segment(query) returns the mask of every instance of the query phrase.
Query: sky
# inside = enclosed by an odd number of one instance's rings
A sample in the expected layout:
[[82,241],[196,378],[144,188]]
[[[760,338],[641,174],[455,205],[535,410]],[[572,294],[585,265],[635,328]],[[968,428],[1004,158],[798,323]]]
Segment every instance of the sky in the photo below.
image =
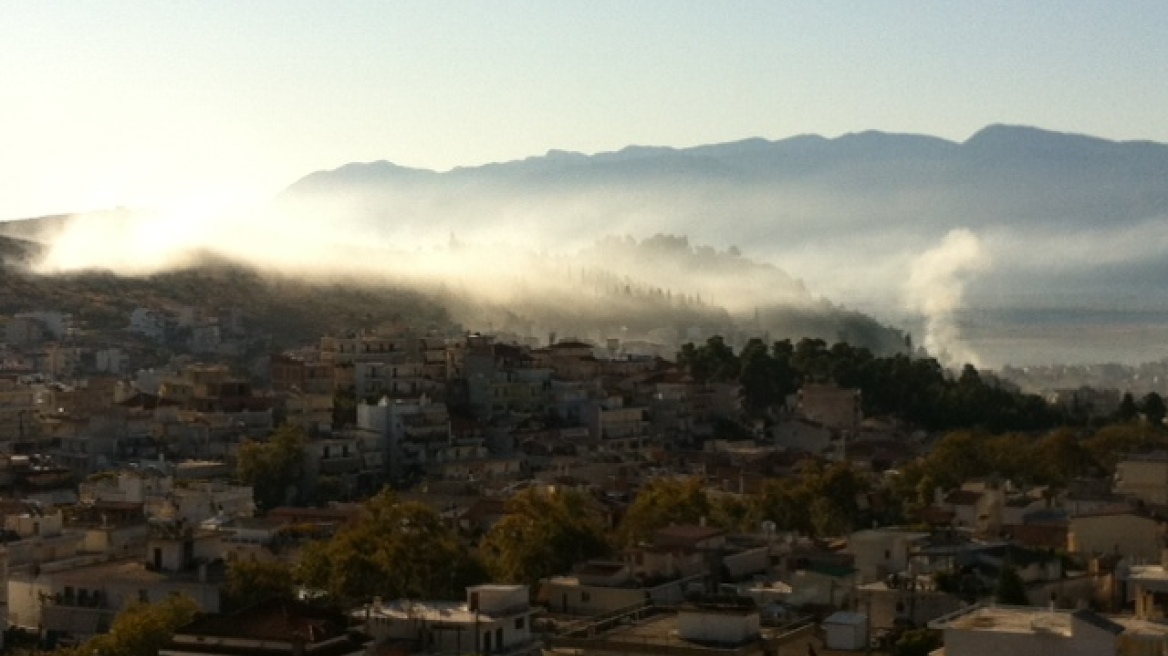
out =
[[831,136],[870,129],[930,134],[959,141],[991,123],[1023,124],[1113,138],[1168,142],[1168,38],[1168,3],[1156,1],[809,1],[709,2],[665,0],[562,2],[503,0],[488,2],[351,0],[347,2],[174,0],[167,2],[6,0],[0,3],[0,220],[115,207],[214,207],[261,201],[308,173],[356,161],[388,160],[403,165],[441,170],[540,155],[553,148],[591,153],[637,144],[679,147],[757,137],[776,139],[810,132]]

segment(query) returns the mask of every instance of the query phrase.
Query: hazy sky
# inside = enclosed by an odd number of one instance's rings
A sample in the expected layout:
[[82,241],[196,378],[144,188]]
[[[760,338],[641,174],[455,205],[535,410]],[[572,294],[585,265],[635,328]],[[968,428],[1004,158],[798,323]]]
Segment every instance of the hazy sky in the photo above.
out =
[[1168,141],[1168,2],[1154,1],[840,2],[527,1],[253,1],[82,2],[6,0],[0,4],[0,219],[126,205],[214,204],[273,194],[306,173],[352,161],[387,159],[403,165],[441,169],[541,154],[552,148],[596,152],[637,144],[683,146],[760,136],[772,139],[812,132],[830,136],[867,129],[928,133],[960,141],[990,122],[1018,123],[1121,139]]

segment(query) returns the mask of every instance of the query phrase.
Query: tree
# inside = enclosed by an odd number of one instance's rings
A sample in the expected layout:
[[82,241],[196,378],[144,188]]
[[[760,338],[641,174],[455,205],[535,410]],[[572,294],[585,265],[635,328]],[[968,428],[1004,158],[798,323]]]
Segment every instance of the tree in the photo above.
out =
[[928,629],[917,629],[904,632],[894,644],[891,652],[893,656],[927,656],[942,646],[941,634],[937,631]]
[[170,596],[157,604],[134,603],[118,613],[108,633],[96,636],[76,648],[53,652],[59,656],[90,656],[94,654],[116,654],[120,656],[156,656],[161,648],[171,639],[178,628],[192,621],[199,611],[198,603],[190,597],[182,594]]
[[289,491],[298,489],[303,477],[303,467],[307,437],[299,427],[286,425],[276,430],[266,442],[248,441],[240,445],[237,467],[237,476],[243,483],[252,486],[257,504],[262,508],[269,509],[288,502]]
[[1036,457],[1033,459],[1037,465],[1040,482],[1062,485],[1077,477],[1087,474],[1095,465],[1094,459],[1080,438],[1068,430],[1064,429],[1049,433],[1036,443]]
[[1008,562],[1003,564],[994,589],[994,601],[999,604],[1012,605],[1028,605],[1029,601],[1024,583],[1015,568]]
[[1139,414],[1139,410],[1130,392],[1125,392],[1121,400],[1121,402],[1116,414],[1117,419],[1122,422],[1126,422],[1135,420]]
[[354,387],[352,387],[335,390],[333,401],[332,421],[334,428],[342,428],[356,424],[358,401]]
[[1164,399],[1157,392],[1150,392],[1141,398],[1140,408],[1147,422],[1154,427],[1159,428],[1163,427],[1165,415],[1168,414]]
[[466,586],[483,580],[481,567],[472,559],[468,550],[431,507],[418,502],[398,502],[391,491],[384,491],[365,504],[363,521],[340,530],[330,541],[315,543],[306,548],[297,572],[304,583],[344,602],[374,597],[445,598],[457,597]]
[[774,521],[778,528],[822,535],[837,534],[847,531],[857,522],[860,510],[857,499],[870,491],[870,482],[847,463],[824,464],[814,460],[804,460],[798,476],[770,480],[766,482],[756,500],[752,518],[757,521]]
[[1125,454],[1142,451],[1152,448],[1163,448],[1163,442],[1153,439],[1146,427],[1133,422],[1102,427],[1091,436],[1084,441],[1084,446],[1097,464],[1106,471],[1113,471],[1118,460]]
[[484,537],[479,547],[485,565],[493,580],[534,585],[542,578],[567,571],[573,564],[609,555],[611,546],[605,541],[600,509],[594,500],[580,493],[570,490],[548,494],[530,488],[512,497],[506,504],[507,514]]
[[824,497],[820,497],[813,500],[809,510],[810,520],[816,536],[822,537],[835,536],[845,533],[849,528],[847,519],[838,506],[829,499]]
[[704,481],[699,477],[685,479],[667,478],[655,479],[641,489],[627,511],[621,524],[619,532],[625,544],[632,545],[650,538],[659,529],[672,524],[696,524],[710,515],[711,506],[705,491]]
[[290,599],[295,597],[296,585],[293,569],[283,561],[262,562],[239,559],[228,562],[227,575],[223,591],[225,608],[236,609],[252,605],[271,598]]
[[936,483],[946,489],[955,487],[970,478],[983,475],[991,469],[986,460],[984,446],[984,437],[969,431],[958,431],[946,435],[936,444],[928,457],[929,469]]
[[[791,368],[788,355],[772,355],[760,339],[751,339],[742,350],[739,357],[740,365],[738,380],[742,388],[743,407],[747,412],[757,415],[763,414],[768,408],[783,402],[788,394],[794,393],[797,389],[794,370]],[[784,353],[784,347],[776,343],[773,348],[775,354]]]
[[684,344],[677,356],[677,363],[688,370],[691,376],[700,383],[724,381],[737,379],[740,368],[739,361],[732,348],[725,344],[723,337],[717,335],[708,338],[704,345],[696,347],[691,343]]

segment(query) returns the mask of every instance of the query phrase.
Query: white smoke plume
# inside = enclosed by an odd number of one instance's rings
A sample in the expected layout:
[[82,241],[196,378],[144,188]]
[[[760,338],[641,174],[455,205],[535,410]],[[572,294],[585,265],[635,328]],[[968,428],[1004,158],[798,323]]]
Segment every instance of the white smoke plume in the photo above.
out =
[[960,366],[967,363],[979,366],[979,358],[962,339],[956,315],[963,305],[966,284],[972,275],[988,269],[991,259],[976,235],[968,229],[956,229],[949,232],[938,245],[915,258],[911,265],[906,291],[906,299],[909,310],[924,315],[926,331],[924,346],[935,357],[948,366]]

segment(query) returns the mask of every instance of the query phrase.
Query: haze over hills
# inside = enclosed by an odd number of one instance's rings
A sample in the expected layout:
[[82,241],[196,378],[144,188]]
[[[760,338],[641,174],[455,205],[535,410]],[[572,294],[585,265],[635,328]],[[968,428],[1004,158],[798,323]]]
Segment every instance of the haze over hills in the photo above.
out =
[[[950,339],[958,334],[966,345],[945,345],[967,357],[992,363],[1158,359],[1165,354],[1168,260],[1164,256],[1168,227],[1168,145],[1149,142],[1117,142],[1026,127],[994,125],[959,143],[926,136],[865,132],[832,139],[806,135],[777,141],[758,139],[683,149],[635,147],[591,156],[553,151],[542,157],[438,173],[374,162],[314,173],[293,185],[280,200],[287,205],[346,216],[357,225],[388,226],[397,234],[435,238],[448,233],[486,238],[504,231],[538,242],[572,246],[604,234],[676,233],[719,248],[738,247],[749,257],[772,263],[804,281],[811,291],[906,327],[922,329],[919,320],[928,313],[920,287],[933,287],[924,297],[949,297]],[[933,251],[932,274],[921,270],[922,254]],[[962,243],[965,252],[944,253]],[[954,231],[966,239],[945,240]]]
[[[602,344],[615,337],[625,352],[673,356],[680,344],[719,334],[738,345],[753,337],[772,339],[814,337],[866,346],[883,355],[904,349],[904,334],[863,315],[811,297],[797,282],[775,267],[752,262],[733,252],[691,246],[686,238],[660,235],[644,240],[607,238],[572,256],[557,256],[497,245],[486,255],[483,248],[452,241],[447,247],[422,253],[381,249],[376,254],[391,261],[365,268],[307,269],[277,262],[261,268],[216,252],[188,252],[165,267],[120,274],[94,267],[38,274],[38,264],[51,257],[52,246],[0,233],[0,315],[48,307],[72,313],[84,327],[108,331],[124,327],[128,315],[137,307],[162,308],[193,306],[243,309],[252,325],[267,332],[271,348],[285,348],[312,341],[318,335],[391,325],[415,331],[456,334],[463,329],[485,330],[540,344],[551,334],[590,339]],[[131,213],[119,212],[62,218],[52,217],[0,225],[0,232],[38,237],[64,221],[99,227],[113,224]],[[739,294],[753,293],[758,301],[751,314],[730,310],[718,301],[717,289],[725,285],[737,286]],[[669,281],[668,277],[686,270],[702,271],[699,290],[685,287],[692,275]],[[654,282],[627,274],[649,262],[659,276]]]
[[[806,135],[777,141],[758,139],[680,149],[636,146],[594,156],[553,150],[543,156],[441,172],[407,168],[387,162],[356,163],[307,175],[266,208],[235,217],[147,216],[75,220],[56,232],[42,266],[47,271],[99,266],[142,272],[167,266],[187,250],[209,250],[267,267],[391,279],[458,292],[467,304],[513,310],[512,322],[539,329],[559,305],[573,308],[555,320],[579,322],[584,307],[639,308],[664,293],[685,295],[757,329],[775,307],[799,312],[849,314],[835,304],[855,308],[924,338],[931,351],[952,362],[973,361],[983,364],[1157,360],[1168,353],[1168,258],[1168,145],[1148,142],[1119,142],[1013,126],[990,126],[961,143],[925,136],[865,132],[832,139]],[[828,339],[847,334],[836,323],[824,330]],[[624,306],[606,295],[630,290]]]

